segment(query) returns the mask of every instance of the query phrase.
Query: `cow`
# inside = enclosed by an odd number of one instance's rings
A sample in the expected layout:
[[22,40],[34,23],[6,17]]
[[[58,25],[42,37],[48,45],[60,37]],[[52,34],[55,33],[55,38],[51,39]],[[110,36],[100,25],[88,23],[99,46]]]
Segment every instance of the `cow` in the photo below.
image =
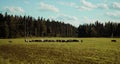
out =
[[73,40],[73,42],[79,42],[79,40]]
[[81,44],[83,41],[84,40],[81,40]]
[[12,43],[12,41],[7,41],[10,43]]
[[111,40],[111,42],[118,42],[115,40]]
[[25,38],[25,42],[28,42],[27,38],[26,40]]

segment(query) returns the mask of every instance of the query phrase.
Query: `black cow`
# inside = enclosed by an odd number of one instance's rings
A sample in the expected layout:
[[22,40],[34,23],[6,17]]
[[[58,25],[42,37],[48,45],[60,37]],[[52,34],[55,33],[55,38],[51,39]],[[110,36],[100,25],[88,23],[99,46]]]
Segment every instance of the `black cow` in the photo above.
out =
[[115,40],[111,40],[111,42],[118,42]]
[[12,41],[7,41],[10,43],[12,43]]
[[84,40],[81,40],[81,44],[83,41]]

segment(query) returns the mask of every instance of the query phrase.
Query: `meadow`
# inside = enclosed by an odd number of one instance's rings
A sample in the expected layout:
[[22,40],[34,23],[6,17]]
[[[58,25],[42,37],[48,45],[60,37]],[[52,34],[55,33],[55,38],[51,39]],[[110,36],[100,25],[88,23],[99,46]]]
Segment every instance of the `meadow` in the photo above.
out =
[[[26,42],[25,43],[24,38],[17,38],[15,39],[0,39],[0,64],[120,64],[120,38],[28,38],[28,40],[37,39],[44,39],[55,40],[60,39],[65,40],[72,39],[83,40],[83,42],[74,42],[68,43],[70,42],[65,43],[55,42]],[[111,42],[111,40],[116,40],[116,42]],[[11,41],[13,42],[10,42]]]

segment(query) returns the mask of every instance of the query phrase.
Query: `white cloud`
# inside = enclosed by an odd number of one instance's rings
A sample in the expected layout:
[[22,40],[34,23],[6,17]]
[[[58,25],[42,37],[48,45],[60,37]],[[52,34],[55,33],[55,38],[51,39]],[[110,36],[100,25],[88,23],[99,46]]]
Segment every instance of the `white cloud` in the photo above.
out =
[[78,6],[77,7],[76,3],[70,2],[60,2],[61,5],[64,5],[77,8]]
[[74,16],[64,15],[60,15],[56,18],[64,21],[65,20],[70,20],[71,21],[76,20],[78,19]]
[[82,4],[87,7],[90,8],[94,8],[97,7],[90,2],[88,2],[85,0],[81,0]]
[[79,8],[78,6],[78,9],[83,10],[92,10],[92,9],[84,6],[80,6]]
[[44,3],[45,2],[41,2],[39,6],[39,9],[42,11],[50,11],[55,12],[59,12],[59,9],[52,5]]
[[23,13],[24,11],[24,9],[20,7],[13,7],[15,6],[7,7],[9,6],[3,8],[6,12],[15,13]]
[[113,2],[112,6],[114,7],[112,8],[119,9],[120,9],[120,2]]
[[84,21],[84,23],[95,23],[93,22],[98,21],[92,18],[90,18],[86,16],[87,17],[84,17],[82,21]]
[[94,4],[85,0],[81,0],[79,1],[83,4],[77,8],[81,10],[89,10],[87,11],[91,10],[96,9],[98,8],[99,9],[109,9],[109,6],[106,4],[104,3],[106,2]]
[[100,3],[102,4],[97,4],[97,8],[108,9],[109,9],[108,5],[104,3]]
[[107,12],[106,14],[109,16],[120,17],[120,11],[115,11],[117,12],[112,13],[114,12]]
[[94,4],[85,0],[80,0],[81,4],[82,5],[75,4],[77,3],[69,2],[59,2],[59,4],[68,6],[73,7],[79,10],[84,10],[82,11],[86,10],[89,11],[95,9],[109,9],[108,3],[107,5],[106,3],[107,0],[104,1],[106,2],[100,3]]
[[60,15],[59,15],[55,17],[50,17],[53,19],[64,22],[64,23],[68,23],[73,25],[77,27],[79,26],[80,22],[80,21],[77,17],[68,15],[62,14]]
[[115,11],[114,13],[112,12],[108,12],[105,14],[111,18],[116,19],[120,19],[120,11]]
[[85,1],[87,0],[80,0],[82,4],[82,6],[78,7],[82,10],[91,10],[97,7],[95,6],[97,5],[95,5],[90,2]]

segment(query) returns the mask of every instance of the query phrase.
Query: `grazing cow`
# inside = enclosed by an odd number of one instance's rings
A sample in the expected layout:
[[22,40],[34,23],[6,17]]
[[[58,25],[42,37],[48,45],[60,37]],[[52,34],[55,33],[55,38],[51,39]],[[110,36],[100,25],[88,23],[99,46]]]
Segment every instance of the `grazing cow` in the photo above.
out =
[[42,42],[42,40],[39,40],[39,42]]
[[35,42],[39,42],[39,40],[35,40]]
[[7,41],[10,43],[12,43],[12,41]]
[[51,42],[55,42],[55,40],[51,40]]
[[25,42],[28,42],[27,38],[26,40],[25,38]]
[[84,40],[81,40],[81,44],[83,41]]
[[61,40],[56,40],[56,42],[61,42]]
[[63,42],[65,42],[65,40],[60,40]]
[[68,40],[65,42],[72,42],[74,40]]
[[111,40],[111,42],[118,42],[115,40]]
[[73,40],[73,42],[79,42],[79,40]]
[[44,40],[43,42],[48,42],[48,40]]
[[41,39],[41,42],[44,42],[44,39]]
[[32,42],[32,40],[29,40],[29,42]]

